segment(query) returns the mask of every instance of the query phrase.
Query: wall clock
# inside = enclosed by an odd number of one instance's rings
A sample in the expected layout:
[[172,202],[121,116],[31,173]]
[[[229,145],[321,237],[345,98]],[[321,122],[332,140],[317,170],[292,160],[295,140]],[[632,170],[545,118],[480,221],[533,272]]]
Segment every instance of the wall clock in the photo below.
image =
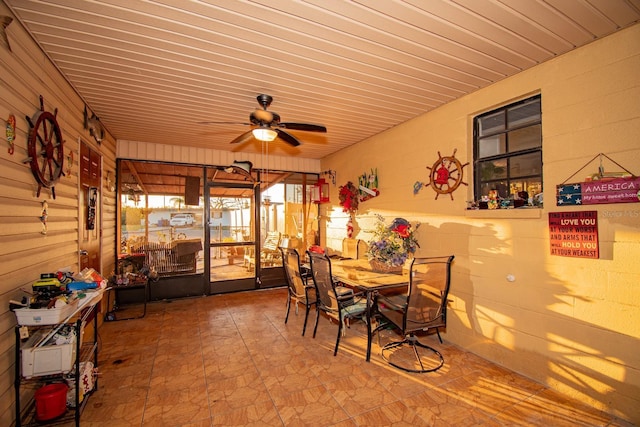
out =
[[28,138],[28,153],[29,157],[25,162],[30,164],[31,170],[38,184],[37,197],[39,197],[42,187],[51,189],[52,196],[55,200],[55,192],[54,185],[63,173],[64,156],[63,141],[60,127],[56,119],[57,113],[57,107],[53,113],[44,110],[43,96],[40,96],[40,111],[36,112],[32,118],[26,117],[30,126],[30,130]]

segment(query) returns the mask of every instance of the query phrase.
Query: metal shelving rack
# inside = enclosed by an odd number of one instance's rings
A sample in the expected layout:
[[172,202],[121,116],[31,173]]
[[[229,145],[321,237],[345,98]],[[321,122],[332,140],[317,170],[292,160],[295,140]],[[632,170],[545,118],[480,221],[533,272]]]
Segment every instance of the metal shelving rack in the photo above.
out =
[[[98,389],[98,379],[94,376],[94,387],[89,393],[85,393],[80,403],[80,396],[81,378],[80,363],[84,361],[92,361],[95,370],[98,366],[98,304],[102,296],[95,301],[91,301],[87,304],[79,308],[76,312],[60,323],[51,325],[28,326],[30,334],[39,329],[47,328],[53,330],[65,324],[74,324],[76,335],[74,368],[75,390],[75,400],[76,404],[74,408],[68,408],[63,415],[53,420],[43,421],[38,421],[36,417],[34,393],[29,393],[30,397],[23,405],[21,393],[27,388],[31,388],[35,391],[39,387],[51,382],[61,382],[66,374],[61,372],[56,374],[37,376],[26,378],[22,375],[22,342],[19,330],[25,325],[16,325],[15,330],[16,339],[15,354],[15,405],[16,427],[45,425],[49,426],[63,424],[75,421],[75,426],[80,427],[80,416],[92,393]],[[81,336],[84,328],[89,322],[93,322],[93,336],[91,341],[82,342]]]

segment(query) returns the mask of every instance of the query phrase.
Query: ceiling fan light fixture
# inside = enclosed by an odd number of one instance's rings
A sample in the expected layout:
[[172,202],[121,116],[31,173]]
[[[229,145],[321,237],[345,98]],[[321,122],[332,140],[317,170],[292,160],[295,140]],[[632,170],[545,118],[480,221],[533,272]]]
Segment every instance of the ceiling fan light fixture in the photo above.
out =
[[275,130],[268,128],[257,128],[252,130],[252,133],[255,138],[260,141],[266,142],[270,142],[274,140],[278,135],[278,134]]

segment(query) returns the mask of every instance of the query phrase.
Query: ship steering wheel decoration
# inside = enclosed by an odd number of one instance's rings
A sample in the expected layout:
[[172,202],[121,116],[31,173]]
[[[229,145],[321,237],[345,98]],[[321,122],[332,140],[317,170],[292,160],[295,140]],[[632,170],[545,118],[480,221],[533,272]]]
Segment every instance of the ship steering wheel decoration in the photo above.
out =
[[64,154],[62,134],[56,118],[57,114],[57,107],[53,113],[44,110],[44,103],[42,95],[40,97],[40,111],[36,112],[32,118],[25,117],[30,126],[30,130],[28,138],[28,153],[29,157],[23,162],[30,164],[31,170],[38,184],[37,197],[39,197],[42,188],[50,188],[52,197],[55,199],[55,190],[54,186],[62,174],[64,175],[63,169],[64,163]]
[[432,167],[426,166],[429,171],[429,181],[425,183],[420,182],[416,182],[414,186],[414,195],[424,186],[430,186],[436,193],[435,200],[442,194],[449,194],[453,201],[453,192],[461,185],[469,185],[463,179],[463,170],[469,163],[462,164],[455,156],[457,149],[456,148],[451,156],[442,156],[438,151],[438,158]]

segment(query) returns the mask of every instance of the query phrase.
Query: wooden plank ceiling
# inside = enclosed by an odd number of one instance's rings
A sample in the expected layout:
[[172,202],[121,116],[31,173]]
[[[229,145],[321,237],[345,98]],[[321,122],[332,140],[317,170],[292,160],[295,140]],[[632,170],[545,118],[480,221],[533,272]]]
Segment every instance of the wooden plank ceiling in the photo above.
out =
[[[172,0],[133,1],[129,0],[3,0],[82,96],[90,109],[117,139],[260,153],[264,146],[252,138],[245,143],[230,145],[231,141],[248,129],[249,114],[257,107],[256,96],[264,92],[275,98],[269,110],[278,112],[283,122],[325,124],[328,133],[290,131],[304,143],[296,148],[276,139],[273,154],[318,159],[486,86],[638,22],[640,15],[640,0],[367,0],[345,1],[308,0],[200,1]],[[13,22],[6,30],[10,41],[12,33]]]

